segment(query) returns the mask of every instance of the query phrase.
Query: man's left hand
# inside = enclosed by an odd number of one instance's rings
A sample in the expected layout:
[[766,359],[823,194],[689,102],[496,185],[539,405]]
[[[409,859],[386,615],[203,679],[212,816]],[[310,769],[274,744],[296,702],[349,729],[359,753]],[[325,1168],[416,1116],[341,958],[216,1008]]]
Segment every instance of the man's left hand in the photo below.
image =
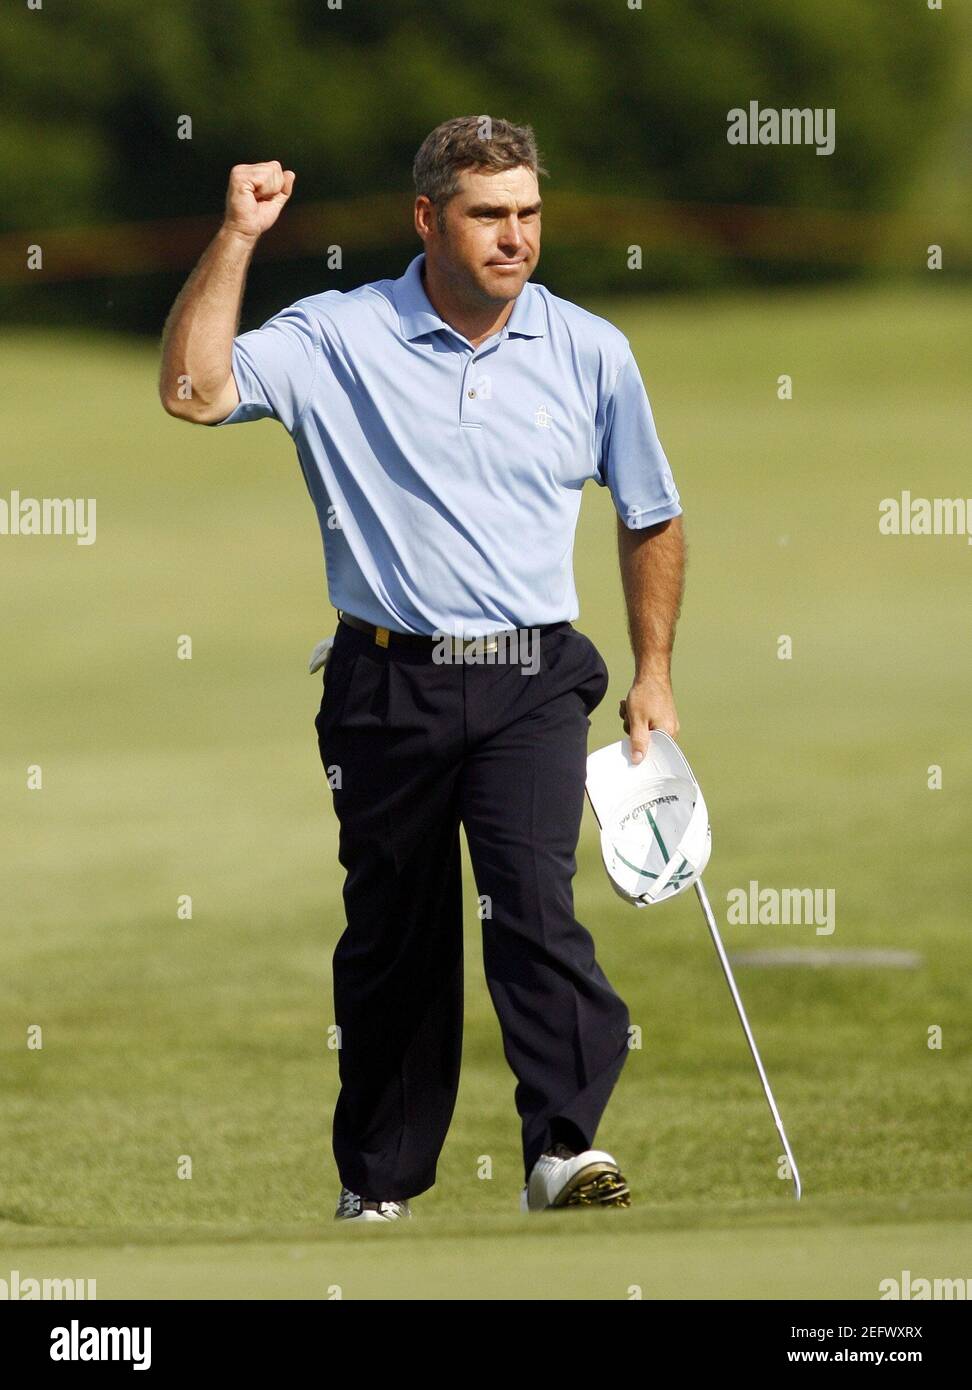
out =
[[649,676],[636,679],[630,690],[626,699],[620,701],[619,710],[625,732],[630,738],[633,763],[638,764],[647,752],[651,729],[660,729],[677,740],[679,725],[670,680],[666,677]]

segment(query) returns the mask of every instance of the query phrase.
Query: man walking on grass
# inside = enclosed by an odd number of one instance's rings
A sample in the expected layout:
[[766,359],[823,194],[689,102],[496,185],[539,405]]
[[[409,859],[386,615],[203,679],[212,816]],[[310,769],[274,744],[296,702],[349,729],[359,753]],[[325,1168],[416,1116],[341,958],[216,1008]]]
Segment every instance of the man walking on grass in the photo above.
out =
[[633,682],[618,710],[637,762],[654,727],[678,735],[669,664],[684,581],[680,502],[628,340],[612,324],[530,282],[540,251],[541,168],[532,129],[485,117],[451,119],[428,134],[414,161],[416,230],[425,247],[399,278],[314,294],[276,313],[262,328],[236,336],[245,280],[254,248],[292,195],[295,175],[275,161],[232,169],[223,224],[171,310],[164,334],[160,396],[170,415],[214,426],[272,416],[290,432],[321,526],[330,599],[340,614],[316,722],[319,753],[332,781],[347,922],[332,959],[341,1087],[333,1121],[333,1148],[342,1185],[336,1216],[361,1223],[409,1217],[409,1200],[432,1186],[458,1089],[463,1018],[460,823],[465,829],[479,897],[486,982],[498,1016],[522,1126],[523,1210],[630,1203],[627,1185],[612,1154],[593,1147],[595,1133],[627,1054],[629,1014],[596,961],[592,936],[574,917],[572,885],[584,794],[589,716],[607,691],[608,669],[593,643],[571,625],[579,610],[571,566],[574,536],[584,482],[608,486],[618,515],[619,560],[635,662]]

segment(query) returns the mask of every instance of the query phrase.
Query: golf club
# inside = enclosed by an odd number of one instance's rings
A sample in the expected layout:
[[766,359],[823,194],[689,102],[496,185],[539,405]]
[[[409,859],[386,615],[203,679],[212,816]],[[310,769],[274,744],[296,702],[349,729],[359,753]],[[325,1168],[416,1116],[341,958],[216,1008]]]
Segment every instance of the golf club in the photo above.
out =
[[731,969],[702,880],[698,878],[694,886],[697,896],[702,908],[744,1032],[752,1054],[775,1125],[783,1146],[793,1178],[796,1200],[801,1200],[802,1186],[797,1166],[785,1132],[783,1124]]

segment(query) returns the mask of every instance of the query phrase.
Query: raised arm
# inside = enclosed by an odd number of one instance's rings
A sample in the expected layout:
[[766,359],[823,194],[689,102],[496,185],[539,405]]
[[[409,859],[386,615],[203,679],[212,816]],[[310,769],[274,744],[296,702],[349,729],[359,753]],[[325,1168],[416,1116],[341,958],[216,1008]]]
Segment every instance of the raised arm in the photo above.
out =
[[223,224],[183,287],[170,312],[163,332],[159,395],[168,414],[194,423],[211,424],[225,418],[240,402],[232,370],[232,346],[238,327],[247,272],[258,238],[274,224],[293,189],[295,174],[274,161],[252,165],[238,165],[231,169]]
[[630,634],[635,661],[635,677],[626,699],[619,703],[624,730],[630,737],[633,763],[640,762],[648,747],[651,728],[658,728],[677,739],[679,725],[671,687],[670,665],[676,626],[684,590],[684,537],[681,515],[644,529],[628,528],[618,516],[619,559]]

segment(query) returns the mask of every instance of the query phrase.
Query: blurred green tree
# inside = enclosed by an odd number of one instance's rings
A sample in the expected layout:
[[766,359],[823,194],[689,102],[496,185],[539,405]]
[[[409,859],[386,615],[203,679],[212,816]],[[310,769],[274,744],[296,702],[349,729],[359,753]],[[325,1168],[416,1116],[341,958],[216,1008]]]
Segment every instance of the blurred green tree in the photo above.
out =
[[[320,0],[165,0],[142,6],[125,0],[45,0],[42,9],[8,8],[0,21],[0,154],[5,172],[0,228],[28,231],[205,213],[218,217],[230,165],[276,157],[298,172],[297,199],[308,201],[410,189],[411,158],[428,129],[449,116],[485,112],[533,123],[555,190],[702,202],[855,210],[896,207],[920,172],[954,98],[956,59],[947,16],[913,0],[819,0],[785,7],[776,0],[643,0],[506,0],[480,5],[454,0],[386,0],[381,5]],[[835,154],[822,157],[805,147],[728,145],[727,112],[755,100],[763,107],[835,108],[837,139]],[[355,260],[351,245],[344,283],[380,262],[380,247]],[[593,288],[617,271],[588,265]],[[178,138],[182,117],[191,117],[192,139]],[[150,320],[157,311],[151,293],[144,300]]]

